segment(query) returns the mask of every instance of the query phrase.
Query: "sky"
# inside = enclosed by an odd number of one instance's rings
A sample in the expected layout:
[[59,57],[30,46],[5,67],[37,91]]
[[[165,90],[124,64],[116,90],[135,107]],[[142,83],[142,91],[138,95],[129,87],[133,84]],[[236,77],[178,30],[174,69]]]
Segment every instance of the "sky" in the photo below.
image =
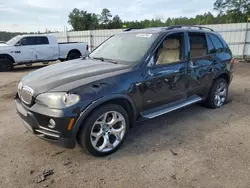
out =
[[213,10],[213,0],[0,0],[0,31],[21,32],[35,32],[39,31],[43,32],[47,29],[53,31],[63,31],[66,25],[69,30],[72,27],[68,25],[68,14],[75,8],[89,12],[100,14],[103,8],[108,8],[111,12],[112,16],[118,14],[122,20],[139,20],[157,18],[165,19],[169,17],[178,17],[182,16],[193,17],[198,14],[202,14],[209,11],[215,13]]

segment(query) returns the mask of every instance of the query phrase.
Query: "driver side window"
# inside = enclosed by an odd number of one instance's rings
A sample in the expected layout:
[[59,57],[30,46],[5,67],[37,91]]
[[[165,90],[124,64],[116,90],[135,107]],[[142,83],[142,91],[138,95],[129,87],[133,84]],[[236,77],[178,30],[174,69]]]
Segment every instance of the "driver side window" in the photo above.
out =
[[36,45],[37,41],[36,43],[36,38],[38,37],[23,37],[25,38],[21,39],[21,43],[23,47],[24,46]]
[[175,63],[177,63],[183,60],[184,48],[184,33],[176,33],[174,34],[168,35],[163,41],[155,52],[154,55],[154,64],[157,65],[165,65]]

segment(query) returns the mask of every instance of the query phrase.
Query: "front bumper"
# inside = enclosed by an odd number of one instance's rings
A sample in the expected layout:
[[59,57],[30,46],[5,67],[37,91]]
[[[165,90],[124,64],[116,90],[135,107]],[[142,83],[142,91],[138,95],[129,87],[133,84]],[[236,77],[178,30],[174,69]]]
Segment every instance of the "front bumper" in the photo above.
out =
[[[65,148],[72,149],[75,147],[75,139],[74,135],[72,131],[67,129],[67,126],[72,118],[64,117],[53,117],[30,111],[29,109],[24,106],[19,98],[16,98],[15,101],[16,108],[19,115],[22,119],[24,124],[28,129],[31,132],[42,139],[56,144],[60,146]],[[52,117],[55,121],[57,125],[57,129],[50,129],[48,126],[48,122]]]

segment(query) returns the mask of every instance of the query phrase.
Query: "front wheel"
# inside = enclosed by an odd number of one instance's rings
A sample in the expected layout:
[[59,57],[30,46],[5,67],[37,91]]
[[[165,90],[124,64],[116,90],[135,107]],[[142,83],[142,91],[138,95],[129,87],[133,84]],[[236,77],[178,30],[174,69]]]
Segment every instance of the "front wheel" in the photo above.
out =
[[99,108],[95,110],[91,114],[83,124],[78,136],[78,141],[82,148],[88,152],[95,156],[105,156],[110,154],[116,151],[122,144],[128,131],[129,125],[129,121],[127,112],[120,106],[115,104],[109,104]]
[[4,72],[11,71],[13,68],[13,63],[10,59],[6,58],[2,59],[0,59],[0,72]]
[[227,99],[228,93],[228,84],[224,78],[220,78],[216,80],[215,80],[209,93],[209,95],[206,102],[205,103],[208,107],[213,109],[218,108],[219,108],[224,105]]

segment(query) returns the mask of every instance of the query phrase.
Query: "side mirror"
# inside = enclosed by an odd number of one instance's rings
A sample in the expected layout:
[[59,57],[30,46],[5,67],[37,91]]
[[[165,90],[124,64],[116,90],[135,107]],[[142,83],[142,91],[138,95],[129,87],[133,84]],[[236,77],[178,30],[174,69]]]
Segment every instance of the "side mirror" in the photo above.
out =
[[154,54],[150,54],[147,59],[146,62],[147,60],[147,67],[152,67],[155,63],[155,55]]
[[21,43],[19,42],[14,45],[15,46],[21,46]]

